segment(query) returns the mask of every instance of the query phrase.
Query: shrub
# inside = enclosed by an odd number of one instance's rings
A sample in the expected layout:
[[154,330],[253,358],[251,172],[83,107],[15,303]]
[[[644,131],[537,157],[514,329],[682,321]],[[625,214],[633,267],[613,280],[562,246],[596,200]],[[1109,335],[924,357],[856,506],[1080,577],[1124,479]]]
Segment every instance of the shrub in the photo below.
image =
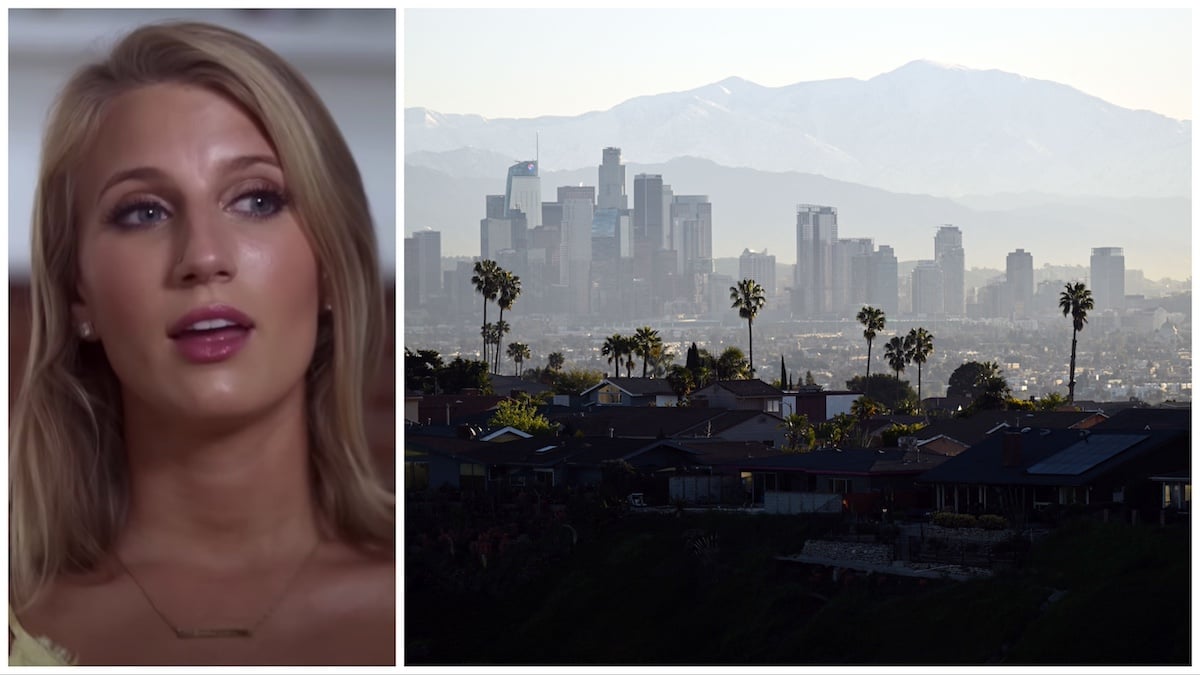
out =
[[1001,516],[992,514],[986,514],[978,517],[978,523],[980,527],[986,530],[1000,530],[1007,529],[1009,525],[1007,519]]
[[961,514],[949,512],[939,512],[933,515],[933,525],[950,528],[969,528],[978,526],[977,518],[969,514]]

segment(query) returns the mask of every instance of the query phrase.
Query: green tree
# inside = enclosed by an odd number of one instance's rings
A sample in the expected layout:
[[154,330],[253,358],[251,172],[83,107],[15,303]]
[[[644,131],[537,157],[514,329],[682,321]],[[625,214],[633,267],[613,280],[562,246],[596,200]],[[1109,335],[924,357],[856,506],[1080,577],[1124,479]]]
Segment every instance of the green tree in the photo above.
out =
[[810,451],[815,443],[815,431],[806,415],[793,413],[785,417],[778,426],[785,432],[785,452],[802,453]]
[[853,416],[845,413],[840,413],[831,419],[817,425],[816,432],[816,437],[830,447],[836,447],[843,446],[850,437],[851,433],[857,422]]
[[918,406],[923,409],[921,388],[922,380],[922,367],[928,357],[934,350],[934,336],[922,327],[911,329],[906,339],[906,345],[909,351],[909,360],[918,365],[918,381],[917,396]]
[[744,353],[737,346],[728,346],[716,360],[716,375],[718,380],[747,379],[751,376],[752,371]]
[[492,390],[488,364],[481,360],[465,360],[460,355],[438,371],[437,378],[443,392],[447,394],[458,394],[464,389],[476,389],[485,394],[490,394]]
[[514,360],[514,375],[520,375],[520,367],[523,362],[531,357],[531,351],[527,344],[518,342],[514,343],[509,343],[507,350],[507,356]]
[[694,390],[695,384],[691,371],[687,367],[679,365],[672,365],[667,369],[666,379],[668,383],[677,397],[677,403],[682,404],[683,400]]
[[517,398],[503,399],[497,405],[497,410],[489,420],[489,425],[497,428],[509,426],[534,435],[543,435],[552,433],[555,427],[545,416],[539,413],[534,402],[526,396]]
[[474,263],[474,272],[471,281],[475,288],[476,292],[480,293],[483,298],[483,322],[482,329],[484,340],[482,352],[480,356],[482,361],[488,364],[488,335],[487,306],[489,301],[496,299],[499,292],[499,280],[502,269],[494,260],[486,259]]
[[600,371],[581,369],[572,369],[567,371],[559,373],[555,376],[553,384],[554,392],[558,394],[577,395],[601,382],[604,376]]
[[749,376],[754,377],[752,328],[753,320],[765,305],[765,292],[762,286],[752,279],[743,279],[734,286],[730,287],[730,298],[732,302],[731,308],[737,309],[740,317],[747,320],[749,339]]
[[405,388],[409,390],[420,390],[427,394],[437,393],[437,373],[444,365],[442,358],[436,350],[420,349],[414,352],[405,347],[404,354]]
[[549,354],[548,359],[548,368],[552,371],[557,372],[561,370],[565,362],[564,354],[556,351]]
[[[864,306],[859,311],[856,318],[864,327],[863,335],[868,344],[867,369],[864,384],[869,385],[870,381],[870,367],[873,339],[884,329],[886,322],[884,310],[870,306]],[[863,391],[865,396],[870,392]]]
[[[870,389],[874,394],[873,399],[888,410],[897,411],[904,407],[905,401],[916,398],[916,393],[908,380],[897,380],[894,376],[883,373],[875,373],[871,375]],[[851,391],[865,391],[864,377],[860,375],[846,381],[846,388]]]
[[985,367],[983,363],[976,361],[969,361],[963,363],[953,371],[948,381],[947,396],[953,398],[963,398],[975,401],[983,392],[983,378]]
[[[510,309],[522,291],[520,277],[506,270],[500,270],[497,280],[498,292],[496,301],[500,311],[498,325],[507,326],[503,319],[505,310]],[[498,341],[494,360],[495,364],[494,372],[498,373],[500,358]]]
[[1087,314],[1094,309],[1094,300],[1091,292],[1081,281],[1073,284],[1068,283],[1060,294],[1059,301],[1059,306],[1064,316],[1071,316],[1073,327],[1069,371],[1068,402],[1074,404],[1076,355],[1077,351],[1077,334],[1082,331],[1087,321]]
[[636,330],[632,338],[632,352],[643,359],[643,378],[648,377],[648,365],[656,348],[661,350],[663,343],[658,331],[648,326],[642,326]]

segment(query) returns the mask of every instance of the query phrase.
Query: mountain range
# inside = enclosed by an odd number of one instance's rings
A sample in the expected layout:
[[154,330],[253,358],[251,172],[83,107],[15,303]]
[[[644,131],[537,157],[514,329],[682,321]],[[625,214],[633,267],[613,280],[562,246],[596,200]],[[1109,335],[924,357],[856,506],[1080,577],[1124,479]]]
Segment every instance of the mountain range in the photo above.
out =
[[[963,229],[969,265],[1003,266],[1003,254],[1020,246],[1033,251],[1036,259],[1085,264],[1091,246],[1125,246],[1127,266],[1145,268],[1149,277],[1190,275],[1191,122],[1116,106],[1067,86],[995,70],[975,70],[919,60],[867,80],[837,79],[768,88],[736,77],[691,90],[634,98],[609,109],[570,117],[494,119],[414,108],[405,109],[406,232],[428,226],[443,230],[443,249],[452,254],[476,252],[485,194],[503,193],[505,171],[511,162],[539,157],[545,201],[552,200],[555,185],[595,184],[602,147],[622,147],[630,193],[635,173],[661,173],[677,194],[708,194],[714,204],[714,255],[736,255],[743,248],[768,248],[783,261],[795,258],[794,208],[804,202],[838,206],[841,237],[869,236],[895,247],[900,258],[932,258],[932,238],[938,224],[953,223]],[[975,262],[972,250],[989,255]]]

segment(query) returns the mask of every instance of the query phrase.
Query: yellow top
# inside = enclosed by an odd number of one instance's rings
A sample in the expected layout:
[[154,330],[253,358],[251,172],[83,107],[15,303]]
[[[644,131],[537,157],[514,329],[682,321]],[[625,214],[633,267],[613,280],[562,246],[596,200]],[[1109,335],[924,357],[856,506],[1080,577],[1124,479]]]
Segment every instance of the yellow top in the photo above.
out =
[[9,627],[10,635],[9,666],[66,666],[75,665],[75,658],[66,650],[55,644],[45,637],[35,637],[29,634],[20,624],[11,606],[9,606]]

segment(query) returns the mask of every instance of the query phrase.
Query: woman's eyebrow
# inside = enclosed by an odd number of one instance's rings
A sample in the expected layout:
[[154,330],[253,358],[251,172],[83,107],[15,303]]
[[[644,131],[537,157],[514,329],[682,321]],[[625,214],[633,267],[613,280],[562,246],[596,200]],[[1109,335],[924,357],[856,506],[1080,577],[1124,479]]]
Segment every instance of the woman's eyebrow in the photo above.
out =
[[101,200],[106,192],[114,186],[127,180],[144,180],[148,181],[159,180],[165,177],[165,173],[159,169],[147,166],[137,167],[116,172],[104,183],[97,195],[97,203]]
[[219,165],[223,171],[230,172],[240,170],[259,164],[264,164],[277,169],[281,168],[277,158],[271,155],[243,155],[224,160]]

